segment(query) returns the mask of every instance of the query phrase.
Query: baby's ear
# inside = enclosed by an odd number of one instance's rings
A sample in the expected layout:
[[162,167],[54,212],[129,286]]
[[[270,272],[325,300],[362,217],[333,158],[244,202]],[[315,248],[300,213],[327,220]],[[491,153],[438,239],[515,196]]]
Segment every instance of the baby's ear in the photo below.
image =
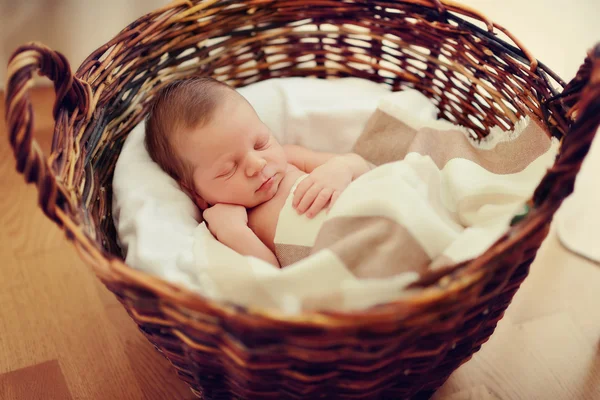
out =
[[197,194],[195,190],[192,190],[189,186],[182,182],[180,182],[180,185],[183,190],[190,196],[199,209],[203,211],[208,208],[208,204],[202,197]]

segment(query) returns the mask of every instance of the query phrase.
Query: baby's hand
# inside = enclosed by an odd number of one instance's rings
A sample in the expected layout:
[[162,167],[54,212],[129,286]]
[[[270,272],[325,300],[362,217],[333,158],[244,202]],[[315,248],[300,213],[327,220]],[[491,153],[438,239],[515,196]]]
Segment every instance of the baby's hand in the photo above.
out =
[[203,211],[203,217],[207,224],[209,231],[219,240],[221,240],[223,236],[236,229],[247,227],[248,221],[248,217],[246,208],[240,205],[224,204],[216,204]]
[[354,175],[352,167],[344,156],[339,156],[330,159],[325,163],[313,170],[308,177],[302,180],[295,190],[293,202],[293,207],[301,214],[306,213],[307,217],[312,218],[320,212],[329,202],[329,208],[331,208],[345,188],[353,181]]

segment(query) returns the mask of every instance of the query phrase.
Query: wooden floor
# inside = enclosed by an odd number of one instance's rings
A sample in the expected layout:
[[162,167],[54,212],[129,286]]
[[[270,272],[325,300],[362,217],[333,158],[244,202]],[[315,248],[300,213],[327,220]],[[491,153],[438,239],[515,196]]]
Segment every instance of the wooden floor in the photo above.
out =
[[[14,172],[14,161],[3,124],[0,126],[0,400],[135,399],[193,399],[192,393],[176,377],[169,365],[144,338],[113,296],[98,281],[57,228],[50,223],[37,208],[35,189]],[[435,396],[434,400],[538,399],[543,400],[600,399],[600,267],[568,252],[561,247],[553,230],[541,249],[530,274],[491,339],[473,359],[458,370]],[[53,98],[51,90],[39,89],[34,94],[37,136],[44,149],[49,149],[52,124],[50,114]]]

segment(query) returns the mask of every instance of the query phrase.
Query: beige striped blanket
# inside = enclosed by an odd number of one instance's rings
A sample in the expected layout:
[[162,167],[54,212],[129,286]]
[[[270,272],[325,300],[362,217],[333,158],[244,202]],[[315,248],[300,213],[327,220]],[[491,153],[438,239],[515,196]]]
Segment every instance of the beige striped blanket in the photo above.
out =
[[[405,293],[403,289],[423,272],[470,259],[479,255],[505,232],[512,218],[520,212],[548,167],[552,165],[558,144],[550,140],[546,131],[527,117],[520,121],[512,132],[506,133],[496,127],[485,141],[475,143],[464,129],[443,121],[419,119],[407,112],[390,96],[382,101],[354,146],[354,150],[378,167],[353,182],[343,193],[329,214],[323,217],[319,228],[310,227],[312,234],[303,237],[301,243],[293,243],[295,235],[282,235],[276,246],[296,250],[297,258],[288,258],[286,267],[279,270],[257,259],[236,254],[211,238],[206,228],[197,230],[197,259],[202,258],[201,281],[211,296],[245,305],[276,308],[289,312],[311,309],[357,309],[388,301]],[[294,223],[295,230],[302,231],[302,224]]]

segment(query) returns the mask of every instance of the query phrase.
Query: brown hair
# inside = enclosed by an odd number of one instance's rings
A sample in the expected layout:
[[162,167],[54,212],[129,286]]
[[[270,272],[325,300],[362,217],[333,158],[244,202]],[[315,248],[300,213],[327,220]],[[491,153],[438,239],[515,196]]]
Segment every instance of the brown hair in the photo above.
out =
[[145,146],[152,160],[156,163],[175,180],[193,197],[197,196],[193,181],[193,166],[181,158],[177,153],[173,144],[173,136],[180,130],[200,127],[209,122],[219,101],[222,97],[223,89],[233,90],[227,85],[209,77],[192,77],[175,81],[168,84],[158,92],[152,102],[149,113],[146,118],[146,127]]

